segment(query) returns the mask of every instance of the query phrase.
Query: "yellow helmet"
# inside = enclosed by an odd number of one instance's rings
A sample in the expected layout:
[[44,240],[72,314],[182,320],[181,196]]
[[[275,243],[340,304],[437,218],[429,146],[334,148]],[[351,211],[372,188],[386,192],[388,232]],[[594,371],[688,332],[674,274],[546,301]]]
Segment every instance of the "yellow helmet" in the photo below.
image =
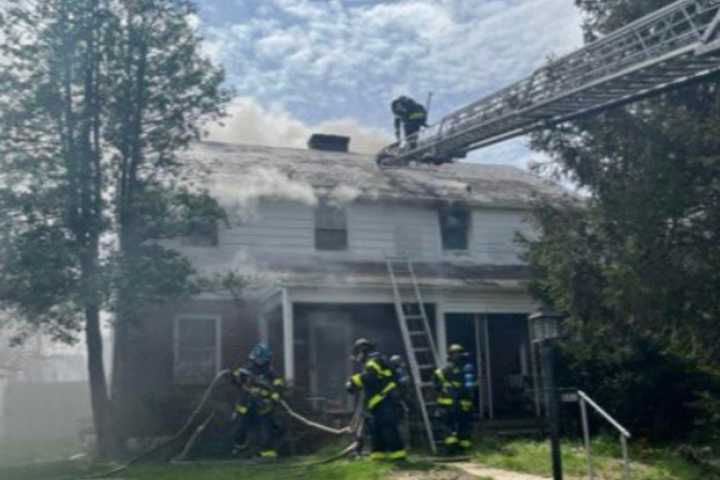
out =
[[452,344],[448,349],[448,353],[451,354],[460,354],[465,352],[465,349],[459,344]]

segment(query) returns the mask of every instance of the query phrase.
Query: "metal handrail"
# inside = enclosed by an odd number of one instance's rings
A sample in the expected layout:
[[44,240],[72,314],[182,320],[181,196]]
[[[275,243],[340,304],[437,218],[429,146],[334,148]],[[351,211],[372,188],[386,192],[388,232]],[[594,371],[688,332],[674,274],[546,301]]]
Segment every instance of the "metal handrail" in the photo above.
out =
[[586,394],[578,389],[577,393],[579,400],[581,415],[584,441],[588,457],[588,479],[593,480],[594,476],[592,464],[592,454],[589,435],[589,428],[586,404],[588,404],[620,433],[619,437],[623,456],[623,478],[626,480],[629,478],[629,458],[627,444],[627,440],[632,437],[628,430],[626,429],[601,407]]
[[627,438],[631,438],[631,434],[611,416],[595,402],[585,393],[582,391],[578,390],[577,394],[591,406],[612,425],[623,435]]

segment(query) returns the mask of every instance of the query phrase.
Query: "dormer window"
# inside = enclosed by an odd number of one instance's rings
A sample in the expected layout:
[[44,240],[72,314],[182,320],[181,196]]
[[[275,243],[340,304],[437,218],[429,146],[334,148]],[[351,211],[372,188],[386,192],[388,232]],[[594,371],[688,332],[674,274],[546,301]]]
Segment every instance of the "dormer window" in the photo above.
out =
[[463,251],[468,250],[470,226],[470,211],[466,206],[460,205],[453,205],[440,209],[439,214],[439,218],[442,240],[443,250],[448,251]]
[[347,250],[348,246],[347,221],[346,213],[345,209],[325,202],[320,202],[315,211],[315,246],[316,250],[327,251],[336,251]]

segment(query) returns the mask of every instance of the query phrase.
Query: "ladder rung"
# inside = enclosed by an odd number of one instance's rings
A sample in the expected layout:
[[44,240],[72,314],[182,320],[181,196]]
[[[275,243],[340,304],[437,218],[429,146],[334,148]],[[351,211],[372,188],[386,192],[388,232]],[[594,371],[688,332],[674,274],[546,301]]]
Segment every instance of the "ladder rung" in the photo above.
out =
[[416,353],[427,353],[431,352],[431,349],[428,347],[422,347],[418,348],[414,348],[413,351]]
[[424,364],[422,365],[418,365],[418,368],[422,370],[429,369],[434,369],[435,367],[435,365],[433,364]]
[[423,320],[424,318],[425,317],[421,315],[417,315],[413,314],[414,315],[405,315],[406,320],[407,319],[416,320]]
[[417,330],[415,331],[409,331],[409,334],[412,335],[416,336],[419,335],[426,335],[426,332],[423,330]]

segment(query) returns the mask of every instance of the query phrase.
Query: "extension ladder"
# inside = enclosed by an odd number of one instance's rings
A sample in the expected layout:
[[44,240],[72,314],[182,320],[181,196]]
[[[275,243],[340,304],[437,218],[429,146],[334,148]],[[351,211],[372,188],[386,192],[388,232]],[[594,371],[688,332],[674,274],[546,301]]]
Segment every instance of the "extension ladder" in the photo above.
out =
[[[426,432],[431,451],[436,454],[435,431],[429,415],[428,409],[435,405],[432,378],[434,372],[440,363],[437,350],[429,324],[428,318],[412,262],[408,257],[387,257],[386,262],[392,286],[396,312],[405,348],[423,425]],[[403,286],[406,290],[409,285],[411,289],[411,299],[403,298]]]
[[522,80],[445,116],[440,122],[420,132],[413,141],[388,146],[378,154],[377,161],[381,166],[405,166],[413,162],[441,164],[462,157],[469,151],[594,113],[674,89],[684,84],[709,78],[720,71],[720,0],[678,0],[607,35],[570,54],[549,63]]

